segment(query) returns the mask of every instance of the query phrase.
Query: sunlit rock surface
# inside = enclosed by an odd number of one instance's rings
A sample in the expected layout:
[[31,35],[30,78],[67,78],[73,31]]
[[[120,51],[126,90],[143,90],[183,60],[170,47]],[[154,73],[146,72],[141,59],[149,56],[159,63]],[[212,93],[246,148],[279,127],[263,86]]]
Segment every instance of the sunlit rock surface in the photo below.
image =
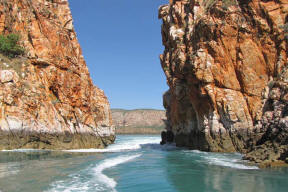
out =
[[18,33],[21,37],[21,44],[26,50],[26,56],[16,58],[11,60],[1,55],[0,68],[0,149],[26,148],[64,149],[77,148],[101,148],[113,142],[115,138],[112,123],[109,104],[103,91],[93,85],[89,72],[81,52],[72,23],[72,18],[67,0],[6,0],[0,2],[0,30],[1,34]]
[[175,141],[178,146],[187,146],[193,149],[198,149],[206,151],[248,153],[246,158],[256,162],[267,163],[288,161],[288,120],[287,91],[288,87],[287,56],[288,24],[288,2],[284,0],[274,1],[270,0],[232,1],[188,0],[174,0],[168,5],[160,6],[159,11],[159,18],[163,19],[162,32],[163,44],[165,48],[164,52],[160,57],[162,67],[167,79],[167,83],[170,88],[164,95],[164,105],[167,111],[168,125],[166,130],[172,130],[175,135]]

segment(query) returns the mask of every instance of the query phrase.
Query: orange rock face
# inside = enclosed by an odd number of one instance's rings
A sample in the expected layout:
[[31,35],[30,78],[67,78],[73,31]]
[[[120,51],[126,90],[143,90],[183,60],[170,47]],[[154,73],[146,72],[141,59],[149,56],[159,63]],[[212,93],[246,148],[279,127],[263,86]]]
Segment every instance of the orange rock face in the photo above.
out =
[[[263,118],[266,111],[272,110],[264,107],[269,99],[268,95],[272,89],[271,82],[280,81],[286,85],[288,80],[279,80],[279,76],[287,69],[288,9],[288,1],[284,0],[276,1],[239,1],[175,0],[159,8],[159,18],[163,18],[162,32],[163,44],[165,48],[164,53],[159,57],[170,89],[164,96],[164,105],[167,111],[169,125],[166,129],[174,131],[176,144],[180,146],[188,146],[193,149],[199,149],[207,151],[231,151],[250,152],[267,131],[263,123]],[[285,93],[282,88],[280,95]],[[285,114],[279,118],[285,118]]]
[[0,2],[0,30],[1,34],[18,33],[21,37],[21,45],[26,49],[26,56],[10,60],[2,56],[1,60],[0,115],[0,148],[19,148],[23,147],[36,148],[76,148],[101,147],[114,141],[114,130],[112,123],[109,104],[103,91],[93,85],[72,24],[72,18],[67,0],[35,0],[31,1],[25,0],[9,0]]

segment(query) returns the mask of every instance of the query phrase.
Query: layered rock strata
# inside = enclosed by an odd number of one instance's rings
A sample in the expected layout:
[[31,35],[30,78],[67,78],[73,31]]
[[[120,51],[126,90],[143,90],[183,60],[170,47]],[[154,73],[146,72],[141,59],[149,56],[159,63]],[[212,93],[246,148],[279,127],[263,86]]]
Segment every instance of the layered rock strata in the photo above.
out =
[[288,2],[284,0],[275,1],[267,0],[236,1],[232,0],[172,0],[169,5],[159,7],[159,18],[163,19],[162,30],[162,37],[165,48],[164,52],[160,57],[162,67],[167,78],[167,83],[170,89],[164,95],[164,106],[167,110],[168,130],[175,134],[175,141],[178,146],[185,146],[206,151],[225,152],[232,152],[236,151],[247,154],[246,158],[256,162],[262,162],[283,161],[287,160],[288,142],[287,128],[288,124],[287,88],[288,82],[287,65],[288,15]]
[[0,149],[26,148],[64,149],[79,148],[101,148],[113,142],[115,138],[114,130],[112,123],[109,104],[103,91],[93,85],[72,24],[72,18],[67,0],[6,0],[0,2],[0,34],[18,33],[21,38],[21,44],[26,50],[26,56],[10,59],[1,54],[0,69]]

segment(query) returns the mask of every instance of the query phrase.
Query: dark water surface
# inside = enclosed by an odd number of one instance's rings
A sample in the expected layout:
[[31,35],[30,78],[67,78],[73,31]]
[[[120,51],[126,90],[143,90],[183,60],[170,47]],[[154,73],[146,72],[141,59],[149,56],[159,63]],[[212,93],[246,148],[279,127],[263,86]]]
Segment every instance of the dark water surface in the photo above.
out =
[[134,192],[175,192],[173,191],[186,192],[194,191],[197,192],[212,192],[216,191],[223,192],[252,192],[256,191],[267,192],[288,192],[288,168],[260,169],[241,160],[241,154],[209,153],[182,149],[178,149],[173,146],[161,146],[158,144],[160,140],[159,136],[120,135],[114,144],[105,149],[94,149],[63,151],[48,151],[26,150],[0,151],[0,191],[5,192],[37,192],[41,191],[54,192],[84,192],[105,191]]

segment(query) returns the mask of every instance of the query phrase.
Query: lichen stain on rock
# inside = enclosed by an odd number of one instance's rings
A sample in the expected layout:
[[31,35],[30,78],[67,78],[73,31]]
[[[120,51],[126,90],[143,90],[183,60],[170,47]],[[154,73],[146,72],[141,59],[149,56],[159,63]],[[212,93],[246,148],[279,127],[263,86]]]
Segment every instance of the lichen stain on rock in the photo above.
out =
[[[173,131],[175,135],[175,141],[178,146],[187,146],[193,149],[198,149],[207,151],[226,152],[238,151],[247,154],[247,159],[257,162],[287,161],[288,149],[287,105],[287,64],[287,32],[282,28],[288,23],[288,2],[283,0],[277,1],[231,1],[228,6],[224,1],[216,1],[210,5],[208,0],[174,0],[168,5],[160,6],[159,11],[159,18],[163,19],[162,30],[162,38],[165,48],[164,52],[160,57],[162,67],[167,79],[167,83],[170,88],[164,95],[164,106],[167,111],[168,124],[167,129]],[[271,119],[267,120],[270,114]]]
[[103,91],[93,85],[92,81],[73,27],[72,18],[67,0],[55,0],[51,1],[41,0],[9,0],[0,2],[0,30],[1,34],[18,33],[21,37],[21,45],[26,49],[26,56],[13,59],[7,58],[1,55],[0,70],[1,77],[0,98],[0,139],[0,149],[28,147],[37,148],[83,148],[102,147],[113,142],[115,138],[115,131],[112,123],[109,103]]

